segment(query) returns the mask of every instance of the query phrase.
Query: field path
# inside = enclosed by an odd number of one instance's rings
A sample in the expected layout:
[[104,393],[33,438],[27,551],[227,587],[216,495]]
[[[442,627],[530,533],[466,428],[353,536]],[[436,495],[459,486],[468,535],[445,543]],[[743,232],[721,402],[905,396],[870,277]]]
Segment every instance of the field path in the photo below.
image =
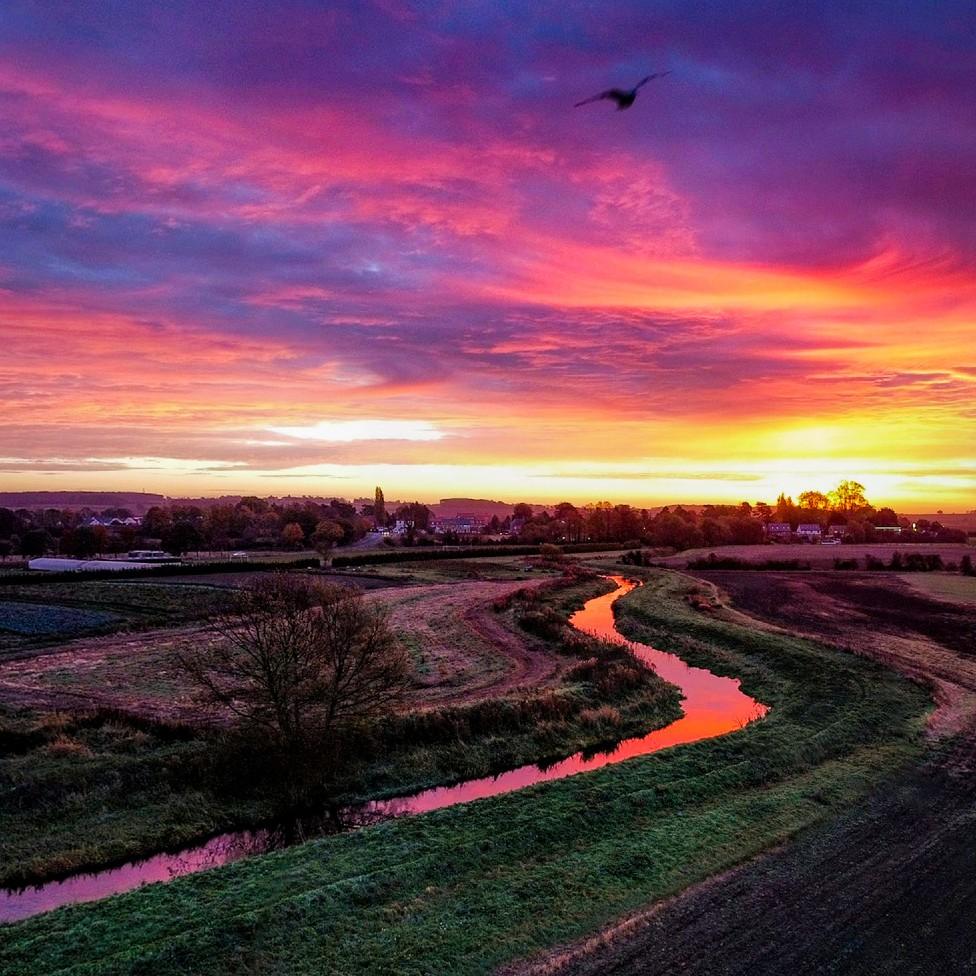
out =
[[556,657],[542,646],[504,626],[492,608],[494,602],[522,589],[539,587],[547,580],[531,581],[480,581],[420,585],[372,592],[366,598],[389,609],[394,630],[414,655],[417,668],[417,687],[410,697],[413,704],[443,704],[464,702],[554,683],[570,662]]
[[[429,584],[370,591],[365,598],[389,608],[394,631],[411,651],[416,665],[415,687],[407,696],[411,706],[462,702],[555,682],[568,664],[503,626],[492,609],[492,602],[520,589],[541,585],[544,580]],[[213,716],[201,706],[178,666],[178,655],[195,653],[204,643],[219,639],[206,625],[82,638],[0,665],[0,705],[50,710],[108,707],[159,720],[190,722],[213,721]]]

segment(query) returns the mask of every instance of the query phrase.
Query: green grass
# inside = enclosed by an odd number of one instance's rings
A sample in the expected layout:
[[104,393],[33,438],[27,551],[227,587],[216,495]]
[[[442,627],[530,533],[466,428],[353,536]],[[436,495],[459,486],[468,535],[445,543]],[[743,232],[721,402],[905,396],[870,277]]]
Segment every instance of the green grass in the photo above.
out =
[[[119,722],[75,723],[58,715],[44,721],[5,723],[21,731],[21,749],[5,750],[0,766],[0,883],[10,884],[63,873],[82,866],[120,860],[143,851],[171,848],[191,838],[224,829],[252,810],[215,800],[212,796],[186,782],[185,769],[202,758],[203,744],[140,731]],[[41,741],[32,748],[28,730],[39,730]]]
[[338,974],[485,974],[506,960],[592,931],[595,927],[751,856],[852,802],[920,753],[919,730],[929,702],[921,690],[869,662],[784,635],[756,631],[698,614],[685,603],[691,581],[673,574],[654,573],[649,585],[621,602],[621,629],[721,672],[742,676],[745,690],[773,707],[769,717],[736,734],[679,748],[513,794],[335,837],[91,905],[69,908],[0,931],[0,972],[96,974]]

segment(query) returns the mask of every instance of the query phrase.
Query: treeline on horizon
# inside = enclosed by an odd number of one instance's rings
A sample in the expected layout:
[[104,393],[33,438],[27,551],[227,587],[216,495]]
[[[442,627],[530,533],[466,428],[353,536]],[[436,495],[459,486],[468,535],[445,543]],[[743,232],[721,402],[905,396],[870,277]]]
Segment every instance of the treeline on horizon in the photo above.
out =
[[[743,502],[737,505],[707,505],[695,510],[678,505],[655,510],[602,501],[580,507],[566,501],[543,509],[527,503],[513,504],[511,515],[501,518],[497,514],[470,532],[433,531],[435,516],[430,507],[416,501],[388,509],[378,488],[374,503],[355,506],[345,500],[286,502],[245,495],[239,501],[206,506],[178,504],[152,506],[139,521],[125,507],[33,510],[0,508],[0,560],[15,554],[27,558],[51,553],[82,558],[121,553],[137,548],[161,548],[177,556],[190,552],[268,549],[295,551],[311,548],[323,554],[358,541],[374,528],[400,525],[401,535],[386,542],[392,546],[416,546],[512,543],[526,545],[602,542],[629,543],[680,550],[708,546],[759,544],[764,541],[769,523],[817,524],[825,530],[840,525],[848,542],[875,541],[878,527],[902,526],[900,541],[963,542],[967,532],[922,519],[913,526],[889,507],[876,508],[869,503],[860,484],[845,480],[830,494],[808,491],[794,499],[781,494],[774,505]],[[138,524],[91,525],[92,520],[138,521]]]

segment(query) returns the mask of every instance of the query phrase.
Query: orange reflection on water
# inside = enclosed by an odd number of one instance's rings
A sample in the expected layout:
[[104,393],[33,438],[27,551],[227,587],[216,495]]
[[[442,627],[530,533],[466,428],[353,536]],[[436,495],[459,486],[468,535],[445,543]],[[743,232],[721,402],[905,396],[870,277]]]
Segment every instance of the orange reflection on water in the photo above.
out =
[[617,629],[612,604],[641,584],[618,576],[611,576],[618,589],[589,601],[570,618],[570,624],[581,631],[602,639],[624,644],[645,664],[681,690],[683,716],[669,725],[640,737],[623,740],[609,751],[591,757],[581,752],[545,768],[535,765],[527,765],[498,775],[424,791],[413,796],[377,802],[370,805],[371,811],[391,816],[422,813],[503,793],[589,771],[674,746],[719,736],[739,729],[766,714],[769,708],[742,692],[738,679],[718,676],[705,669],[690,666],[676,656],[625,638]]

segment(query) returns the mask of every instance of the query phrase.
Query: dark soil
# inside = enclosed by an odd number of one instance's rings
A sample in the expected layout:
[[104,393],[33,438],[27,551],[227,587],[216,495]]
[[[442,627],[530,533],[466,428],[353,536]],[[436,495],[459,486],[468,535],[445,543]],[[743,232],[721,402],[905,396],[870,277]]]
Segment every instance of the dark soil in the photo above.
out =
[[914,635],[929,639],[966,657],[976,656],[976,614],[969,608],[926,597],[898,578],[864,573],[776,573],[721,571],[702,571],[694,575],[717,584],[730,595],[736,608],[792,630],[813,633],[829,639],[849,640],[852,629],[869,627],[874,634],[885,633],[902,637]]

